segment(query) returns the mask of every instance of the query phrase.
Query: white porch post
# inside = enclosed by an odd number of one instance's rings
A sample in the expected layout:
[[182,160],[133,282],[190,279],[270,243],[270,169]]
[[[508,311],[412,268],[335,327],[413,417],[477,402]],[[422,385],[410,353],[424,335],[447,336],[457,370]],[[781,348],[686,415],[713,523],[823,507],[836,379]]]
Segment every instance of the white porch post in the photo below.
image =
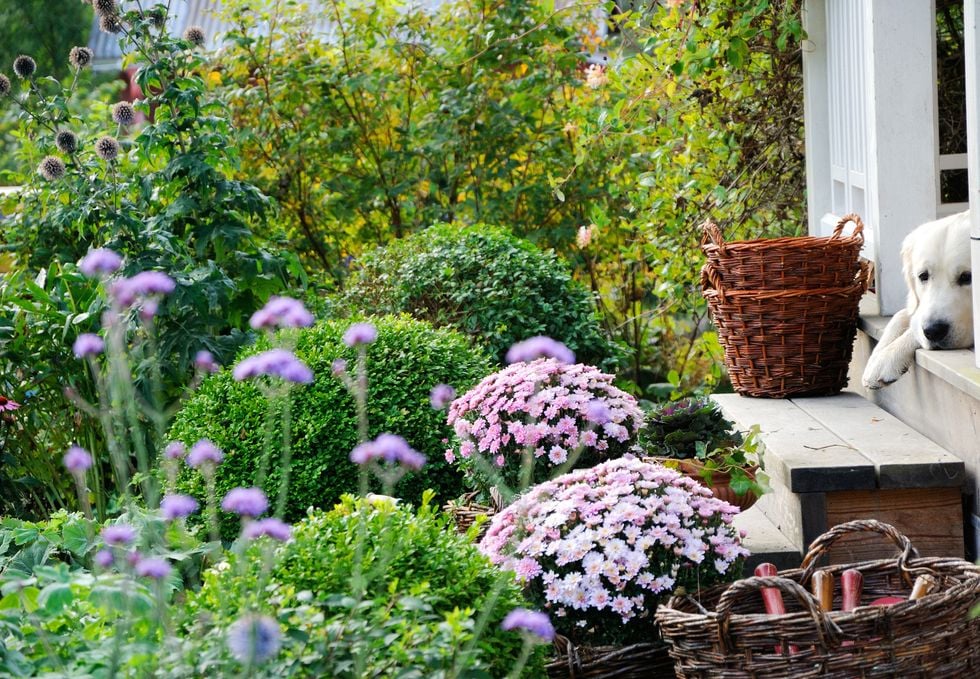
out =
[[905,305],[905,285],[901,272],[900,247],[902,239],[917,225],[936,218],[937,204],[938,144],[935,49],[935,2],[919,0],[870,0],[864,4],[869,25],[871,62],[867,92],[871,99],[869,115],[870,130],[869,147],[870,203],[869,216],[875,232],[879,307],[882,315],[892,315]]
[[[971,250],[972,270],[976,272],[980,271],[980,81],[980,17],[980,0],[964,0],[964,24],[968,146],[969,196],[971,223]],[[980,350],[980,288],[974,283],[973,288],[973,304],[975,347]],[[975,351],[975,363],[980,367],[980,351]]]

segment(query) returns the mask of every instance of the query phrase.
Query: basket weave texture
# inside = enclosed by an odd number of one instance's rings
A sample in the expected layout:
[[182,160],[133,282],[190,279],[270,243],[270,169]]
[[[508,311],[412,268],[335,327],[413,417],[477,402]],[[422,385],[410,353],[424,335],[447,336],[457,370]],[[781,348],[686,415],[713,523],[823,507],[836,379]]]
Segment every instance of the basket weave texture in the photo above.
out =
[[662,643],[641,643],[624,646],[577,646],[565,637],[558,635],[555,641],[556,657],[547,664],[546,668],[549,679],[666,679],[674,677],[673,661],[668,652],[667,646]]
[[[848,215],[839,222],[834,236],[826,238],[807,237],[749,241],[724,244],[715,224],[705,224],[704,248],[709,258],[701,273],[702,291],[714,319],[725,354],[725,361],[735,391],[746,396],[780,398],[795,395],[831,395],[844,389],[856,331],[859,301],[869,285],[869,266],[858,258],[863,227],[858,215]],[[855,236],[840,236],[845,223],[855,222]],[[794,272],[785,271],[786,262],[801,260]],[[730,255],[737,250],[739,257]]]
[[[705,590],[697,600],[689,596],[673,598],[655,613],[680,679],[759,679],[781,677],[885,678],[896,679],[954,679],[980,676],[980,618],[970,618],[970,609],[980,600],[980,568],[961,559],[918,558],[908,539],[891,526],[866,519],[837,526],[814,542],[800,569],[787,570],[772,578],[751,577],[729,586]],[[868,531],[880,533],[893,540],[900,549],[897,558],[826,567],[839,584],[841,572],[851,567],[860,571],[865,579],[860,606],[850,612],[842,612],[839,585],[832,612],[823,612],[807,588],[819,562],[831,544],[844,535]],[[908,597],[914,578],[925,573],[938,578],[938,590],[920,599],[887,606],[869,606],[870,601],[885,596]],[[788,613],[782,615],[764,615],[760,590],[769,587],[781,589]]]

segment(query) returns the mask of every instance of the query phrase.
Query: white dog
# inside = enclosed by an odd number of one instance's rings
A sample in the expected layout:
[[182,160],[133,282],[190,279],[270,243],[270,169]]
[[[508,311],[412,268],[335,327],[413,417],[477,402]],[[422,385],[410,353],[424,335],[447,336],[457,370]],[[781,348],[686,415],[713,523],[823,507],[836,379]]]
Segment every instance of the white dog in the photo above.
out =
[[970,347],[973,343],[973,321],[972,314],[969,212],[964,212],[918,226],[903,242],[901,252],[905,277],[909,288],[906,307],[894,315],[870,357],[862,378],[863,386],[872,389],[878,389],[895,381],[908,370],[914,360],[915,349],[957,349]]

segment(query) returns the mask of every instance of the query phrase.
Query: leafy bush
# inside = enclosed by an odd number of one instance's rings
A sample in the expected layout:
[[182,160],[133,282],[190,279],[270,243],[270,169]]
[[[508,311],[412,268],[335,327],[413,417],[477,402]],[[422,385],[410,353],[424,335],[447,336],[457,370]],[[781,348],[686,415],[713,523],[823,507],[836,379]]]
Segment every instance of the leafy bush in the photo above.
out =
[[[489,361],[465,337],[453,331],[434,329],[427,323],[406,318],[388,317],[374,320],[379,337],[368,349],[367,371],[369,435],[395,431],[429,459],[422,472],[400,481],[395,490],[410,501],[417,501],[424,489],[435,488],[440,499],[451,499],[462,492],[460,473],[443,461],[444,440],[451,434],[442,414],[429,405],[430,389],[443,382],[465,390],[490,371]],[[284,518],[290,521],[304,516],[308,507],[330,507],[343,493],[358,491],[358,468],[348,457],[359,439],[355,401],[340,379],[332,374],[333,361],[345,358],[353,367],[355,351],[344,344],[341,337],[350,323],[328,320],[297,334],[295,354],[313,370],[315,382],[290,394],[292,451],[288,498]],[[266,423],[268,408],[258,386],[235,381],[229,370],[210,377],[177,415],[169,437],[189,445],[202,438],[209,438],[225,451],[226,457],[216,471],[216,484],[219,497],[235,486],[253,486],[266,450]],[[200,475],[186,472],[182,481],[183,487],[201,499],[205,493]],[[283,471],[274,463],[262,486],[273,496],[277,494]],[[269,441],[282,442],[282,422],[270,421]]]
[[697,455],[699,443],[709,450],[726,446],[736,446],[742,442],[742,435],[735,430],[735,425],[725,417],[715,402],[706,397],[693,397],[674,402],[668,402],[657,406],[648,413],[647,426],[642,436],[643,442],[649,454],[689,460]]
[[447,450],[446,458],[464,468],[468,480],[485,493],[495,486],[506,495],[574,468],[588,467],[623,455],[634,445],[636,436],[643,426],[643,415],[634,398],[613,385],[613,377],[591,366],[563,364],[554,359],[540,359],[529,363],[517,363],[489,376],[452,403],[447,419],[455,434],[453,447]]
[[350,303],[372,313],[408,313],[439,326],[449,325],[482,341],[500,361],[513,343],[538,335],[546,335],[567,344],[581,363],[603,366],[614,366],[617,350],[602,332],[590,292],[572,279],[570,269],[552,252],[546,252],[498,227],[438,225],[365,255],[346,295]]
[[713,497],[708,489],[672,470],[634,458],[623,458],[569,473],[529,489],[518,500],[495,515],[479,548],[495,563],[515,572],[564,633],[574,640],[611,643],[647,641],[656,633],[652,616],[658,603],[680,587],[692,592],[715,583],[739,578],[742,558],[749,553],[740,545],[738,531],[730,523],[739,509]]
[[[502,631],[499,625],[508,611],[527,604],[511,575],[498,570],[432,506],[432,493],[425,494],[417,511],[386,499],[360,500],[347,496],[330,512],[313,512],[294,526],[293,540],[277,548],[271,561],[261,545],[253,544],[240,558],[230,553],[228,562],[205,573],[202,589],[189,601],[189,611],[198,618],[205,611],[216,625],[228,624],[262,590],[258,606],[302,632],[288,632],[284,656],[293,658],[291,672],[302,666],[304,676],[452,676],[448,670],[466,653],[476,627],[477,611],[487,610],[486,626],[475,645],[476,667],[484,667],[492,677],[505,676],[514,664],[523,643],[519,634]],[[363,602],[356,606],[350,598],[350,586],[359,562],[364,579]],[[527,676],[540,676],[543,653],[538,652],[526,670]],[[368,665],[355,674],[359,654]],[[293,614],[305,603],[309,604],[304,615]],[[317,613],[322,621],[310,626]]]

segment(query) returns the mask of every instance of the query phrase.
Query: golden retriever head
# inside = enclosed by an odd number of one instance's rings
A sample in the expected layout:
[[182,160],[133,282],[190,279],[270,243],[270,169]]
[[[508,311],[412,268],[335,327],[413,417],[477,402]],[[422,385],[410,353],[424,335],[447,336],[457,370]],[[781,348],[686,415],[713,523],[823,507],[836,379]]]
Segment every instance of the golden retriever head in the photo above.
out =
[[907,308],[910,315],[910,327],[922,346],[929,349],[950,349],[965,348],[973,345],[973,327],[971,285],[971,268],[969,242],[969,214],[965,212],[919,226],[908,235],[902,245],[903,270],[909,290]]

